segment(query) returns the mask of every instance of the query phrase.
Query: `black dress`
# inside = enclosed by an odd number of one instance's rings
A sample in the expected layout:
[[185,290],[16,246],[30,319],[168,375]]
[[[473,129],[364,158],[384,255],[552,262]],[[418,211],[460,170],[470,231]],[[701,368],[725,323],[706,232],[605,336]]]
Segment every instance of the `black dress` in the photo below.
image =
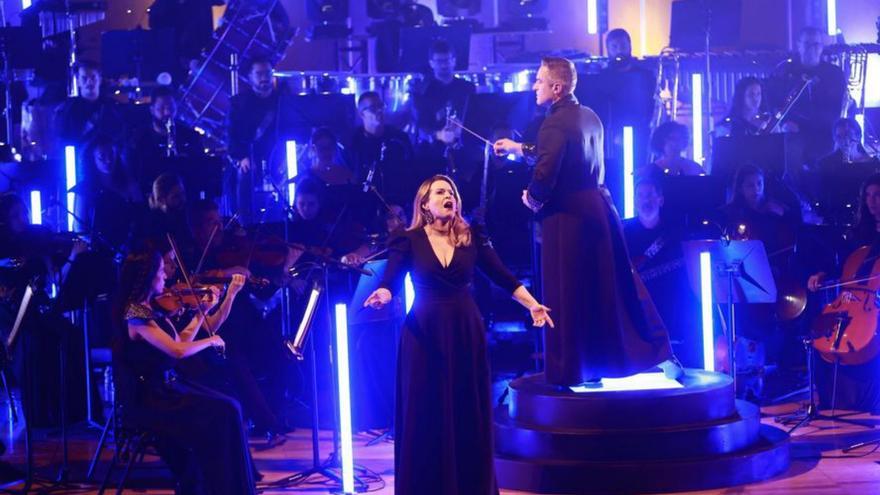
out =
[[[238,402],[209,388],[192,383],[177,377],[174,368],[178,361],[145,341],[129,339],[126,333],[115,348],[117,397],[122,409],[123,420],[131,425],[148,429],[158,437],[158,448],[161,456],[180,482],[182,494],[228,495],[256,494],[252,462]],[[160,328],[174,338],[175,332],[166,319],[139,305],[130,305],[125,312],[126,321],[155,321]]]
[[479,267],[491,280],[511,293],[521,284],[503,265],[486,237],[474,228],[470,245],[456,248],[448,266],[444,268],[436,255],[424,229],[405,231],[391,241],[388,265],[381,287],[389,288],[405,271],[410,271],[416,296],[414,304],[405,321],[399,350],[396,406],[395,491],[396,495],[467,494],[498,494],[493,465],[493,427],[487,347],[483,320],[471,292],[475,267]]

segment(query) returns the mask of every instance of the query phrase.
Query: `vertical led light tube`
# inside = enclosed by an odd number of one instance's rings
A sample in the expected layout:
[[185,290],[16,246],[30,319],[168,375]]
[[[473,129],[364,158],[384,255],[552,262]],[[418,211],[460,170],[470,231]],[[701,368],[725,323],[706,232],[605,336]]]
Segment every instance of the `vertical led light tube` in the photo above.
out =
[[714,330],[712,292],[712,269],[711,256],[709,252],[700,252],[700,277],[702,336],[702,341],[704,368],[707,371],[715,371],[714,340]]
[[347,494],[355,494],[354,487],[352,434],[348,345],[347,305],[339,302],[335,307],[337,368],[340,440],[340,444],[342,467],[342,493]]
[[628,219],[635,216],[634,207],[634,148],[633,127],[626,125],[623,129],[623,156],[624,218]]
[[414,289],[410,273],[406,273],[404,281],[404,289],[405,311],[408,314],[414,302],[415,294]]
[[76,186],[77,182],[76,150],[74,146],[65,146],[65,177],[67,217],[67,223],[68,231],[74,231],[74,226],[75,222],[74,213],[76,194],[70,191]]
[[836,6],[836,0],[827,0],[827,13],[826,17],[827,21],[827,31],[829,36],[836,36],[838,31],[837,23]]
[[39,190],[31,190],[30,195],[31,224],[36,225],[42,225],[42,215],[41,194]]
[[21,5],[23,10],[30,8],[32,4],[32,0],[22,0]]
[[692,137],[693,155],[692,159],[702,165],[703,161],[703,112],[702,89],[702,75],[699,73],[693,73],[691,81],[692,103]]
[[598,11],[597,4],[598,0],[587,0],[587,30],[588,34],[598,34]]
[[[290,205],[293,206],[295,193],[295,184],[293,180],[296,178],[298,170],[297,159],[297,145],[295,140],[288,140],[286,143],[286,161],[288,185],[288,200]],[[257,165],[252,163],[252,167]]]

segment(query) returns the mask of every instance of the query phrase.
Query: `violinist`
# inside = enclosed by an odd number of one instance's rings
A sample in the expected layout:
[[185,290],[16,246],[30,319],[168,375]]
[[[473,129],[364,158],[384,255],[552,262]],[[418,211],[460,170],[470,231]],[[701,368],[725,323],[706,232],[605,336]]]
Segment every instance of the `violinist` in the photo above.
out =
[[180,247],[185,251],[192,249],[192,239],[186,219],[186,208],[187,198],[186,189],[180,176],[172,173],[164,173],[153,181],[151,194],[148,199],[148,210],[141,213],[137,221],[137,226],[134,230],[137,242],[146,239],[164,239],[167,233],[171,233]]
[[732,199],[721,210],[724,219],[722,224],[731,238],[743,240],[752,239],[764,242],[768,254],[793,245],[793,237],[801,221],[800,210],[767,193],[765,175],[763,169],[747,163],[739,168],[734,178]]
[[[280,409],[283,398],[283,372],[284,356],[278,343],[274,322],[266,319],[248,297],[238,299],[227,308],[221,308],[229,317],[223,334],[229,345],[226,360],[202,363],[200,368],[189,370],[198,374],[198,381],[219,387],[239,400],[247,417],[253,422],[255,431],[265,434],[269,448],[281,444],[286,438],[282,435],[289,430],[273,411]],[[196,249],[187,262],[189,267],[197,267],[204,252],[201,274],[193,276],[198,281],[203,273],[212,279],[236,274],[248,274],[249,270],[243,266],[226,266],[223,262],[235,259],[224,254],[225,250],[233,246],[227,239],[231,236],[225,232],[217,204],[209,200],[199,200],[190,205],[188,217]],[[269,257],[258,252],[254,260],[259,263]],[[263,247],[253,244],[240,248],[257,250]],[[259,383],[257,376],[263,377],[264,388]],[[245,288],[249,296],[255,293],[251,289]],[[228,295],[221,307],[229,300]]]
[[[59,298],[53,299],[51,287],[61,287],[77,257],[89,248],[85,243],[65,235],[54,234],[42,225],[30,225],[27,206],[16,193],[0,194],[0,316],[7,329],[11,329],[28,283],[32,284],[34,294],[30,308],[41,307],[49,311],[29,311],[19,335],[20,339],[27,339],[31,355],[14,361],[28,367],[29,380],[22,380],[23,384],[31,383],[30,404],[33,424],[41,427],[59,425],[60,370],[58,357],[63,349],[68,365],[64,385],[69,390],[83,390],[85,381],[82,336],[58,310]],[[81,394],[69,394],[67,413],[69,422],[86,418],[85,396]],[[27,370],[23,368],[15,371],[20,376]],[[62,346],[62,337],[67,339],[67,346]],[[43,356],[37,362],[34,356]]]
[[716,125],[715,135],[718,137],[729,136],[735,137],[757,135],[770,117],[766,111],[761,80],[750,76],[741,79],[737,82],[729,111],[723,120]]
[[[221,349],[226,345],[219,335],[197,338],[204,323],[201,311],[182,329],[178,330],[162,312],[156,310],[151,301],[165,290],[164,261],[158,251],[130,254],[123,264],[115,318],[119,330],[113,350],[116,373],[117,399],[122,407],[124,420],[135,426],[147,429],[158,437],[158,451],[180,485],[180,493],[255,494],[254,472],[238,402],[209,388],[191,382],[177,375],[175,368],[181,359],[198,354],[207,349]],[[217,304],[217,297],[211,297],[201,303],[205,312]]]
[[370,252],[363,240],[366,234],[363,226],[343,216],[336,225],[337,216],[325,209],[326,194],[323,186],[314,179],[304,179],[297,188],[294,205],[296,214],[290,226],[290,241],[319,249],[310,249],[310,254],[338,257],[346,256],[355,265]]
[[[853,227],[847,232],[845,247],[838,257],[841,261],[841,266],[829,265],[808,278],[807,287],[812,292],[826,291],[822,286],[840,276],[842,264],[861,247],[868,247],[869,250],[863,263],[856,270],[855,277],[878,275],[871,271],[880,251],[880,174],[874,174],[867,179],[861,187],[858,207]],[[880,414],[880,359],[876,358],[864,364],[841,366],[837,368],[835,377],[835,368],[817,358],[817,388],[821,406],[829,408],[833,401],[836,407]],[[836,397],[832,397],[836,380]],[[843,287],[841,294],[846,293]]]

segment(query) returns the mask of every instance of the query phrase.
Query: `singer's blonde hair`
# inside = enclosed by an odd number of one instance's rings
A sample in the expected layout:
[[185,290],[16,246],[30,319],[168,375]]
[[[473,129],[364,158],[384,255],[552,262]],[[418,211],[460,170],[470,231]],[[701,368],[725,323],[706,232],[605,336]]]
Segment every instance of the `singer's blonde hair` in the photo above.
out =
[[427,211],[426,205],[430,197],[431,189],[434,183],[439,181],[446,182],[450,187],[456,202],[456,209],[450,227],[450,235],[455,247],[471,245],[471,232],[470,227],[466,220],[461,215],[462,206],[461,199],[457,186],[450,177],[443,175],[435,175],[422,182],[414,199],[412,221],[408,230],[414,230],[422,228],[433,221]]

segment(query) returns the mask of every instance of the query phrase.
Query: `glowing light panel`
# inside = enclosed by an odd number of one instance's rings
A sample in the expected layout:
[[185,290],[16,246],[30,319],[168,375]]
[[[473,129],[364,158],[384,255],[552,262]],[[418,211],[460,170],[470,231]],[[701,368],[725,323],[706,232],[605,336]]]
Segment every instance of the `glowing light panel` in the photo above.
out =
[[707,371],[715,371],[714,340],[714,325],[712,307],[712,271],[711,256],[709,252],[700,252],[700,280],[701,302],[702,328],[702,338],[704,369]]
[[31,190],[30,193],[30,201],[31,223],[34,225],[42,225],[42,217],[41,194],[39,190]]
[[692,92],[692,132],[693,160],[701,164],[703,163],[703,131],[702,86],[702,75],[695,72],[692,76],[691,86]]
[[65,180],[66,192],[67,219],[68,231],[74,231],[74,223],[75,193],[70,191],[77,185],[76,156],[76,150],[74,146],[65,146]]
[[414,287],[412,282],[410,273],[406,273],[404,281],[404,290],[405,310],[408,314],[414,302],[415,294]]
[[597,4],[598,0],[587,0],[587,30],[588,34],[598,34],[598,11]]
[[593,386],[586,386],[582,385],[570,387],[571,391],[577,393],[592,393],[649,390],[674,389],[685,387],[676,380],[669,379],[662,373],[642,373],[621,378],[602,378],[601,381]]
[[630,218],[634,217],[634,147],[633,128],[629,126],[623,127],[623,174],[624,196],[624,218]]
[[354,494],[354,474],[351,415],[349,362],[348,349],[348,339],[347,308],[345,303],[335,305],[338,394],[339,402],[340,442],[343,490],[343,494]]
[[290,205],[293,206],[295,191],[295,184],[292,179],[296,178],[298,170],[297,159],[297,145],[295,140],[288,140],[286,143],[286,155],[287,177],[289,181],[288,186],[288,200]]
[[828,35],[832,36],[836,36],[838,32],[837,24],[836,7],[836,0],[827,0],[827,29]]

